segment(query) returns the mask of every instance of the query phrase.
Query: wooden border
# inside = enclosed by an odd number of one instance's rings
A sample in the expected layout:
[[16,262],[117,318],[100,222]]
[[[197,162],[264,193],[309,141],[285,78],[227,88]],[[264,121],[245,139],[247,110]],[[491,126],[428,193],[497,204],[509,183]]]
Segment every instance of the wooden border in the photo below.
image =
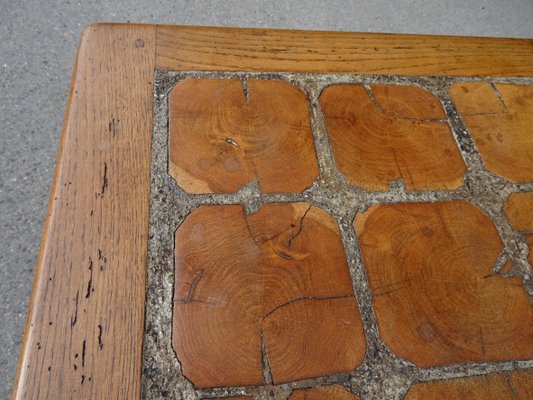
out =
[[131,399],[140,398],[147,249],[152,120],[152,82],[154,67],[155,30],[153,26],[116,26],[103,24],[87,27],[81,37],[51,194],[13,396],[17,399],[71,399],[76,398]]
[[13,395],[14,399],[46,398],[51,399],[89,398],[136,399],[140,397],[146,271],[152,117],[152,82],[154,69],[354,73],[376,74],[494,76],[533,76],[533,40],[296,31],[141,25],[97,24],[86,28],[81,37],[55,173]]
[[533,72],[533,39],[499,39],[493,38],[363,33],[275,30],[199,27],[157,26],[156,47],[156,65],[157,69],[182,70],[207,70],[283,72],[379,74],[454,76],[531,76]]

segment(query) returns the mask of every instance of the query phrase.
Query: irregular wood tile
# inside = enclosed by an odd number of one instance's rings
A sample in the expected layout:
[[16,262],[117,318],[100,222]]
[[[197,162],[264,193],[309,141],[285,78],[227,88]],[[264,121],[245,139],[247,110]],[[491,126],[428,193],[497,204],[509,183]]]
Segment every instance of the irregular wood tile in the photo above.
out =
[[513,229],[517,231],[524,232],[533,233],[533,192],[526,192],[522,193],[514,193],[510,195],[504,207],[504,211]]
[[388,118],[409,119],[446,119],[446,115],[441,104],[434,95],[416,86],[382,85],[371,85],[371,91],[378,105]]
[[239,79],[226,79],[188,78],[178,83],[169,95],[169,173],[183,189],[190,193],[232,192],[257,179],[263,192],[299,192],[309,187],[318,174],[318,170],[310,124],[307,98],[301,90],[286,82],[274,80],[248,80],[246,84]]
[[462,185],[462,178],[467,170],[447,123],[432,119],[445,117],[442,107],[433,95],[417,87],[375,85],[371,87],[374,98],[373,100],[362,85],[331,85],[325,89],[320,97],[320,101],[327,124],[328,133],[336,164],[342,173],[353,183],[369,190],[383,191],[388,189],[389,181],[402,178],[407,188],[416,190],[431,189],[454,189]]
[[[316,299],[308,299],[296,300],[272,311],[265,317],[264,332],[264,339],[269,359],[270,368],[274,377],[282,377],[283,381],[293,381],[311,377],[321,376],[352,371],[356,365],[361,364],[364,353],[356,341],[358,337],[362,336],[359,316],[357,312],[357,305],[353,296],[329,297],[324,300]],[[349,340],[345,338],[356,338]]]
[[[189,215],[177,231],[175,239],[175,267],[176,275],[173,326],[173,346],[182,364],[184,374],[198,387],[255,385],[263,383],[262,364],[262,337],[267,351],[274,383],[313,377],[319,373],[325,375],[352,371],[363,359],[366,343],[336,220],[323,211],[304,203],[285,204],[265,204],[257,213],[245,216],[243,206],[202,206]],[[283,319],[289,313],[299,320],[299,326]],[[295,364],[295,357],[306,362],[301,365]]]
[[405,400],[438,400],[442,399],[453,400],[528,400],[533,398],[533,374],[529,371],[520,371],[522,372],[502,373],[497,373],[488,375],[442,381],[426,382],[413,385],[406,395]]
[[494,173],[514,182],[529,182],[533,180],[533,86],[505,84],[495,84],[496,91],[487,83],[471,82],[455,83],[450,90],[450,95],[458,110],[465,122],[469,131],[479,150],[484,162],[489,170]]
[[533,309],[520,278],[506,278],[492,274],[492,269],[504,245],[490,219],[475,207],[464,201],[445,202],[378,205],[357,216],[355,226],[360,242],[362,255],[372,293],[380,333],[384,341],[396,354],[422,367],[429,367],[468,362],[525,359],[533,357]]
[[533,399],[533,370],[529,370],[525,371],[514,371],[507,374],[506,373],[509,385],[513,388],[516,395],[520,400],[528,400]]
[[296,390],[289,396],[288,400],[358,400],[358,397],[347,390],[343,386],[339,385],[333,385],[331,386],[319,387],[310,389]]
[[498,97],[491,85],[486,82],[467,82],[463,83],[457,83],[452,86],[449,92],[456,106],[463,116],[481,114],[498,114],[505,113],[506,109],[503,103]]

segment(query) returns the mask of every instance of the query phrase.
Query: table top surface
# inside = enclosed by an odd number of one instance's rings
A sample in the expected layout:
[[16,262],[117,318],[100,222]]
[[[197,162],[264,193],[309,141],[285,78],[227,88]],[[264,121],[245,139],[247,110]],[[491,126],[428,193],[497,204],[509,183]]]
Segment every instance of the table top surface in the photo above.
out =
[[96,24],[85,29],[81,37],[13,397],[17,399],[37,398],[338,399],[527,399],[533,396],[533,40],[139,25]]

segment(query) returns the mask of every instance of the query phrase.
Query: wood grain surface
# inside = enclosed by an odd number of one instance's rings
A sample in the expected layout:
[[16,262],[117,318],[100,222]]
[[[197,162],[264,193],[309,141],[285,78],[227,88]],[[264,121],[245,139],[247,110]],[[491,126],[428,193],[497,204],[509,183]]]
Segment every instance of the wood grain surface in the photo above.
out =
[[459,400],[467,399],[472,400],[528,400],[533,398],[533,375],[532,371],[514,371],[516,372],[491,374],[489,375],[444,381],[419,383],[412,386],[406,395],[405,400],[421,400],[436,399]]
[[366,189],[376,191],[384,191],[388,189],[390,181],[401,178],[407,188],[412,190],[435,189],[453,189],[462,185],[462,179],[466,168],[448,125],[441,105],[433,95],[417,87],[407,86],[372,85],[367,88],[361,85],[340,84],[327,87],[320,96],[320,100],[327,126],[328,135],[337,167],[349,181]]
[[488,169],[492,172],[514,182],[533,182],[533,86],[524,85],[477,83],[464,82],[455,84],[450,90],[450,95],[467,126],[471,135],[475,142]]
[[530,359],[533,355],[533,308],[520,278],[505,278],[491,272],[503,245],[496,229],[488,217],[476,208],[465,201],[448,202],[378,205],[357,216],[355,225],[360,241],[362,255],[367,272],[381,336],[386,344],[398,355],[422,367],[429,367],[479,361],[499,361],[517,359]]
[[533,72],[533,39],[502,39],[467,37],[334,32],[197,27],[169,26],[157,26],[156,67],[160,69],[187,70],[203,70],[316,72],[320,73],[335,72],[378,74],[470,76],[531,76]]
[[[76,398],[139,399],[141,383],[141,361],[144,315],[153,90],[152,83],[155,69],[231,71],[339,72],[385,74],[475,76],[533,76],[533,40],[240,29],[143,25],[98,24],[86,28],[80,41],[40,252],[13,394],[14,399],[67,399]],[[347,372],[359,364],[364,355],[365,343],[341,244],[326,239],[339,234],[318,210],[310,210],[306,222],[322,226],[320,239],[312,239],[312,245],[302,243],[309,233],[305,226],[297,235],[302,207],[275,210],[282,216],[271,226],[268,218],[247,218],[248,246],[262,248],[262,265],[279,266],[276,273],[260,275],[279,287],[278,272],[287,273],[297,289],[284,291],[288,297],[275,295],[269,314],[256,303],[248,308],[245,322],[256,316],[271,338],[265,336],[264,347],[275,355],[270,361],[275,382],[335,372]],[[325,314],[323,318],[334,326],[333,316],[352,308],[354,320],[333,332],[310,325],[320,340],[293,344],[297,346],[319,346],[331,364],[318,371],[314,357],[303,360],[297,376],[288,377],[277,365],[276,346],[284,340],[275,322],[294,312],[301,317],[311,310]],[[404,98],[405,107],[401,108],[390,89],[375,87],[375,96],[387,118],[419,118],[419,112],[440,119],[439,110],[422,104],[413,97]],[[509,295],[515,307],[507,310],[507,324],[526,333],[529,312],[523,304],[522,288],[508,280],[507,286],[494,284],[501,296]],[[260,366],[262,348],[251,335],[252,344],[250,381],[262,381]],[[512,328],[501,351],[511,355],[522,356]],[[336,259],[315,278],[308,272],[322,256]],[[472,353],[459,359],[502,358],[498,350],[489,348],[489,355],[480,356],[476,342]],[[501,245],[492,239],[484,259],[483,274]],[[277,231],[281,220],[286,226],[278,238],[258,246],[255,240],[271,238],[269,229]],[[335,334],[335,346],[325,346],[321,338]],[[508,109],[515,106],[504,99],[514,94],[498,87]],[[177,288],[186,299],[190,287]],[[468,282],[475,287],[481,283],[468,275]],[[316,171],[307,163],[309,180]],[[191,302],[182,306],[200,307],[203,303]],[[522,321],[515,322],[517,308],[522,314]],[[430,330],[422,329],[424,338],[432,337]],[[490,103],[500,112],[500,105],[493,98]],[[416,344],[415,349],[424,359],[424,352]],[[261,293],[256,283],[249,290]],[[252,99],[257,88],[249,86]],[[202,285],[210,280],[206,271]],[[295,301],[275,311],[284,302]],[[238,291],[226,295],[240,297]],[[241,224],[239,234],[246,236]]]
[[307,98],[300,89],[286,82],[275,80],[205,79],[189,78],[178,83],[169,95],[169,172],[181,187],[190,193],[232,192],[257,179],[261,192],[300,192],[310,186],[318,174],[318,169],[311,130]]
[[533,192],[525,192],[521,193],[514,193],[509,196],[504,207],[504,211],[511,226],[517,231],[529,233],[533,233]]
[[175,260],[176,278],[172,340],[185,375],[198,387],[258,385],[263,383],[262,360],[267,354],[273,382],[279,383],[319,376],[350,372],[362,361],[365,351],[365,338],[336,221],[324,211],[304,203],[264,204],[257,213],[245,216],[242,206],[202,206],[189,215],[177,231],[175,241]]
[[155,30],[152,26],[127,26],[97,25],[88,27],[82,35],[70,95],[32,295],[15,387],[13,394],[14,399],[71,399],[75,398],[134,399],[140,397],[141,377],[141,356],[143,335],[149,194],[152,93]]
[[333,385],[331,386],[327,386],[309,389],[300,390],[296,390],[289,396],[288,400],[358,400],[359,398],[350,392],[340,385]]

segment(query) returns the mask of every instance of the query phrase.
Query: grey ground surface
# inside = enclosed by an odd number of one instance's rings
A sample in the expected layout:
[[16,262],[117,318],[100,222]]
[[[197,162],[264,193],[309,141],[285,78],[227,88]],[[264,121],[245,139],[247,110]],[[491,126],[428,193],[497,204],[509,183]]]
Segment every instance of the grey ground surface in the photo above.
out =
[[73,60],[80,31],[85,25],[99,21],[108,21],[304,29],[317,29],[374,32],[443,34],[512,37],[533,37],[533,0],[473,0],[425,1],[421,0],[329,1],[320,0],[246,1],[165,0],[157,1],[101,1],[39,0],[17,1],[0,0],[0,288],[0,399],[9,398],[35,265],[67,96]]

